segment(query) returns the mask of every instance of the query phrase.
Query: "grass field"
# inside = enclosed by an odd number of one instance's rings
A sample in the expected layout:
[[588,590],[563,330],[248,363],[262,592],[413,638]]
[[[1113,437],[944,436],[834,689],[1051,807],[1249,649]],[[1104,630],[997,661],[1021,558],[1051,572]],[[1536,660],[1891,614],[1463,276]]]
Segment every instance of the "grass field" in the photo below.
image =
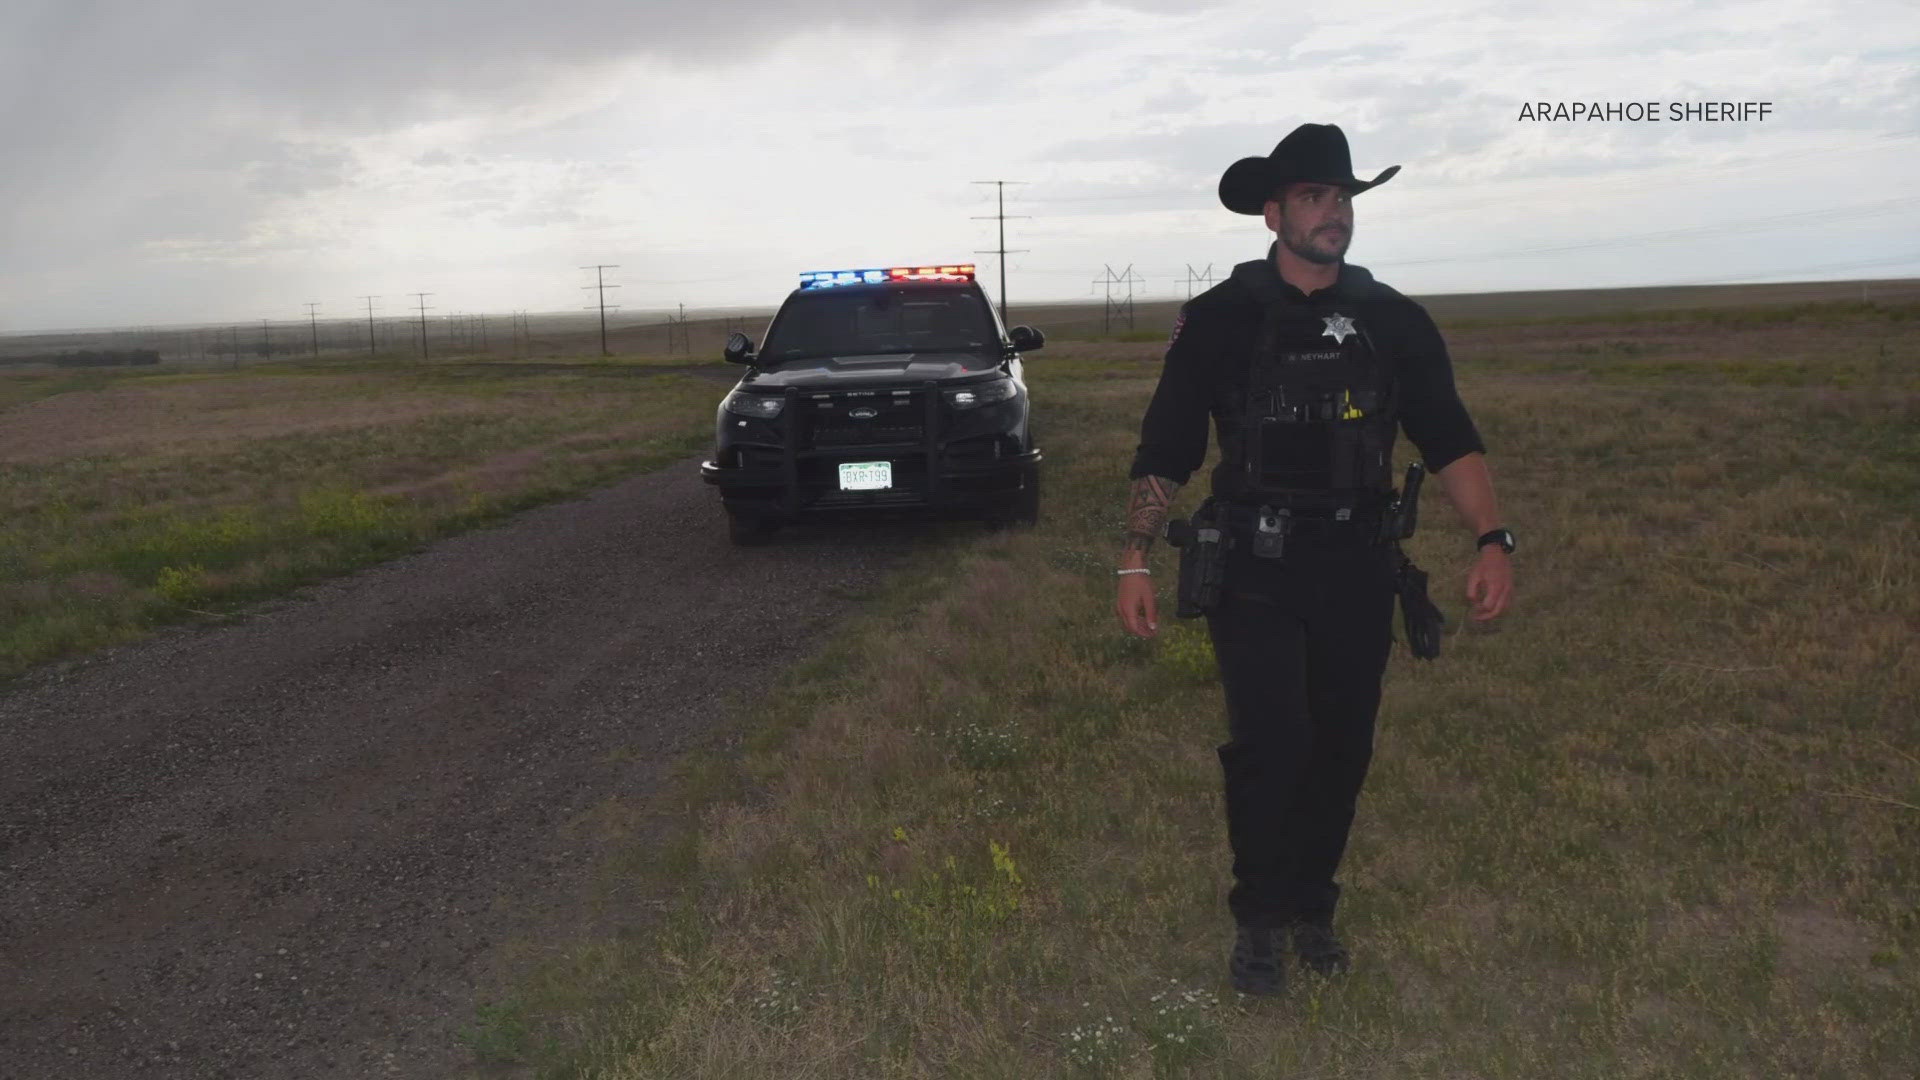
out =
[[[1434,488],[1410,553],[1431,572],[1451,629],[1438,662],[1414,662],[1399,645],[1388,672],[1377,754],[1345,866],[1342,923],[1357,969],[1336,983],[1301,977],[1283,1001],[1237,1000],[1226,983],[1228,861],[1215,749],[1226,729],[1204,628],[1170,618],[1170,553],[1156,552],[1164,615],[1156,642],[1124,637],[1111,613],[1113,556],[1138,418],[1158,372],[1157,344],[1062,344],[1028,364],[1049,469],[1043,524],[1032,532],[933,531],[918,562],[759,707],[742,765],[699,758],[682,774],[683,842],[667,854],[637,849],[606,869],[602,902],[675,896],[656,930],[612,940],[529,943],[539,974],[477,1015],[468,1037],[482,1060],[550,1077],[1911,1077],[1920,1067],[1920,678],[1916,495],[1920,495],[1920,313],[1911,306],[1803,306],[1735,315],[1471,325],[1449,334],[1461,385],[1485,437],[1506,519],[1520,536],[1515,606],[1494,626],[1465,625],[1462,591],[1471,545]],[[607,805],[582,822],[616,822],[636,809]]]
[[[1920,1070],[1913,1002],[1920,1000],[1920,533],[1920,309],[1793,295],[1776,304],[1586,313],[1525,304],[1440,312],[1519,550],[1515,607],[1494,627],[1463,625],[1467,540],[1433,484],[1412,551],[1453,624],[1438,662],[1391,661],[1375,762],[1347,860],[1341,924],[1358,966],[1339,983],[1300,981],[1283,1001],[1237,1002],[1225,984],[1227,856],[1216,756],[1225,725],[1204,629],[1171,617],[1169,552],[1155,554],[1165,617],[1154,643],[1124,637],[1111,614],[1113,553],[1139,414],[1158,374],[1159,340],[1075,342],[1065,333],[1027,365],[1049,469],[1042,526],[1022,533],[931,527],[924,551],[753,714],[745,756],[691,758],[672,802],[685,814],[673,851],[631,848],[604,869],[601,903],[673,898],[655,929],[611,940],[523,943],[536,973],[474,1016],[468,1040],[499,1071],[555,1077],[1910,1077]],[[15,370],[0,376],[0,675],[211,614],[700,449],[721,384],[659,369],[686,359],[365,361],[348,359],[181,372]],[[610,803],[580,819],[597,836],[644,809]]]
[[643,357],[593,363],[415,362],[390,358],[257,365],[237,371],[17,371],[0,375],[0,680],[38,664],[137,637],[158,624],[220,616],[248,602],[398,554],[433,539],[684,456],[708,444],[720,383],[655,369],[669,360]]

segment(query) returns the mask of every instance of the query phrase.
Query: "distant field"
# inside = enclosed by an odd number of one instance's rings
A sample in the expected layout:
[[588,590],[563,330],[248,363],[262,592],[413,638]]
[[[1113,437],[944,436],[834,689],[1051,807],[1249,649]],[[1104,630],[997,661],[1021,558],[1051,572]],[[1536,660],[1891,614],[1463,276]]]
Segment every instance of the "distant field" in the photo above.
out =
[[[1887,303],[1920,301],[1920,279],[1437,295],[1417,297],[1443,325],[1465,320],[1494,321],[1823,302],[1868,301]],[[230,369],[276,360],[295,362],[308,358],[314,335],[307,323],[289,320],[264,329],[258,323],[189,329],[162,328],[32,335],[0,335],[0,375],[17,357],[95,349],[157,348],[171,369]],[[531,313],[519,330],[509,315],[431,316],[428,321],[428,356],[518,359],[599,357],[601,344],[597,314]],[[683,328],[669,328],[666,315],[609,314],[607,348],[615,356],[654,355],[701,362],[717,359],[728,334],[740,329],[759,341],[781,296],[769,296],[766,308],[689,313]],[[1140,299],[1134,306],[1131,326],[1123,314],[1108,315],[1102,302],[1026,303],[1015,296],[1009,322],[1031,324],[1054,338],[1082,340],[1130,336],[1139,341],[1163,340],[1182,300]],[[368,356],[369,332],[364,320],[321,320],[316,333],[322,357],[341,360]],[[377,320],[373,341],[377,356],[399,360],[419,357],[418,324],[405,317],[383,316]]]
[[[1463,322],[1505,322],[1534,319],[1604,317],[1697,309],[1704,310],[1815,303],[1868,301],[1889,304],[1920,302],[1920,280],[1907,280],[1804,283],[1428,295],[1415,296],[1443,327]],[[1055,338],[1085,339],[1128,333],[1124,317],[1108,315],[1102,302],[1016,306],[1009,320],[1033,324]],[[1146,340],[1164,340],[1181,300],[1136,301],[1131,332]],[[1382,276],[1391,285],[1392,277],[1383,271]]]

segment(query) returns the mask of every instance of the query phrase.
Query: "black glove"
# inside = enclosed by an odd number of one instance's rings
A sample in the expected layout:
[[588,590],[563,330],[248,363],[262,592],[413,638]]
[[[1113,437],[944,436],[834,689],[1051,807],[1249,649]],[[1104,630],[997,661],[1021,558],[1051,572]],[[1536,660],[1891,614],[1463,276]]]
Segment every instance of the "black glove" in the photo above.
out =
[[1403,555],[1396,583],[1409,648],[1415,657],[1430,660],[1439,656],[1445,616],[1430,599],[1427,592],[1428,575],[1414,565]]

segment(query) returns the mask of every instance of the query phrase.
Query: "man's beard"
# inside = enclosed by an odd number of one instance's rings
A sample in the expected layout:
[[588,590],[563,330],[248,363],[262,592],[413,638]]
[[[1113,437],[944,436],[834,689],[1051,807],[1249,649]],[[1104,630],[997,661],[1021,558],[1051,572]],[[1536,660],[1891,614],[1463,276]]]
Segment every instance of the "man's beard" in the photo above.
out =
[[1330,252],[1312,247],[1309,242],[1312,237],[1298,237],[1283,223],[1280,238],[1287,249],[1304,260],[1321,265],[1332,265],[1340,262],[1350,245],[1352,235],[1350,230],[1345,232],[1335,247]]

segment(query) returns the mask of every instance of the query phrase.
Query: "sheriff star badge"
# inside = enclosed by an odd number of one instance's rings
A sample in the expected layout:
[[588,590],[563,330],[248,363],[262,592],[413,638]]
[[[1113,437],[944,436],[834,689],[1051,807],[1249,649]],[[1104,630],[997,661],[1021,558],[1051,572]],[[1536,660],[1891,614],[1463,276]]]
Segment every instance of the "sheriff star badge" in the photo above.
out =
[[1322,318],[1326,328],[1321,336],[1333,337],[1337,343],[1343,344],[1345,337],[1355,333],[1354,318],[1335,314]]

